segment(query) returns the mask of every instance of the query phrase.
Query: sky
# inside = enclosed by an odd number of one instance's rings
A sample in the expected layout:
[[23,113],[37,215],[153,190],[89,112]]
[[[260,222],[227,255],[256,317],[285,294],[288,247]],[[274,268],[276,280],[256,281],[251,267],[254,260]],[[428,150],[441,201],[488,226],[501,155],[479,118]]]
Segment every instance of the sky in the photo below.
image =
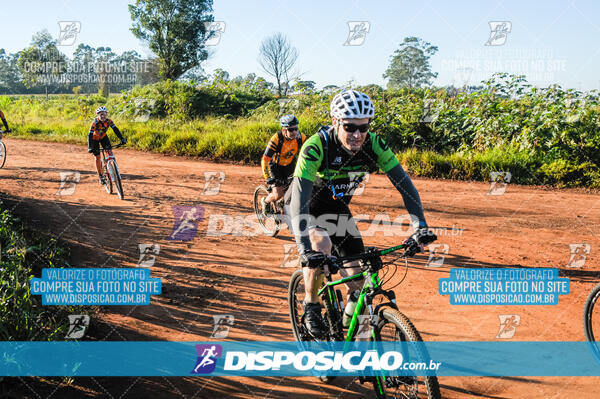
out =
[[[224,21],[225,29],[217,45],[208,47],[212,56],[202,64],[208,74],[218,68],[226,70],[233,76],[255,73],[271,80],[261,68],[257,60],[261,40],[274,33],[282,32],[299,51],[298,67],[302,80],[314,80],[318,87],[344,84],[351,80],[360,85],[373,83],[385,86],[387,81],[382,77],[393,53],[406,36],[416,36],[438,47],[438,51],[431,59],[431,70],[439,74],[433,83],[440,86],[449,85],[477,84],[495,72],[506,72],[526,75],[530,83],[543,87],[554,83],[581,90],[600,89],[600,1],[550,0],[540,2],[517,0],[457,1],[306,0],[302,2],[287,0],[228,1],[213,0],[214,21]],[[0,26],[0,47],[11,53],[28,46],[34,33],[46,28],[55,38],[59,36],[59,21],[80,21],[81,30],[72,46],[60,46],[61,50],[69,56],[80,42],[96,47],[107,46],[118,52],[134,49],[144,56],[152,52],[130,32],[131,22],[126,0],[104,0],[100,2],[84,0],[20,1],[0,0],[2,4],[2,22]],[[362,39],[355,40],[346,45],[349,35],[349,22],[361,22],[368,30]],[[486,46],[491,36],[490,22],[505,22],[506,38],[496,38]]]

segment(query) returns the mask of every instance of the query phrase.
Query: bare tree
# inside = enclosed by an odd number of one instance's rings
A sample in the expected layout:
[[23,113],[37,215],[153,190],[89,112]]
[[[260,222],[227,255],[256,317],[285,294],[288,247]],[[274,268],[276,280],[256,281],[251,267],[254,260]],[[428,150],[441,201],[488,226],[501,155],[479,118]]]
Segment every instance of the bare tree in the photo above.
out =
[[260,46],[258,61],[265,72],[275,78],[277,83],[277,91],[279,96],[286,94],[290,86],[289,82],[294,79],[292,70],[298,58],[298,53],[295,47],[293,47],[286,37],[286,36],[278,32],[273,35],[268,37],[263,40]]

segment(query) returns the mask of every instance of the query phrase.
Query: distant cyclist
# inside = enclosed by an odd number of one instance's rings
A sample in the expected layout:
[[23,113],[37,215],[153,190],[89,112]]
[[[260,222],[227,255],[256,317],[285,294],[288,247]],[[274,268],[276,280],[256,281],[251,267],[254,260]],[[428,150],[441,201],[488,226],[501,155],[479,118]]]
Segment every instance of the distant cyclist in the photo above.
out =
[[261,161],[262,171],[268,185],[271,185],[272,189],[271,193],[264,199],[263,206],[263,211],[268,203],[274,203],[283,197],[288,186],[288,179],[292,176],[294,172],[296,156],[299,152],[303,144],[306,140],[306,136],[298,131],[299,120],[293,115],[284,115],[280,120],[281,130],[272,136],[266,148]]
[[[6,119],[4,114],[0,109],[0,119],[1,119],[3,124],[5,128],[5,132],[10,132],[10,130]],[[0,137],[1,139],[1,134]]]
[[[324,325],[317,291],[323,280],[322,265],[327,256],[331,255],[334,248],[341,257],[363,253],[365,250],[362,239],[348,206],[356,189],[365,175],[381,169],[400,193],[411,218],[415,232],[405,243],[415,243],[422,247],[437,238],[428,228],[418,192],[393,153],[381,137],[369,131],[370,122],[374,116],[374,105],[366,94],[353,90],[344,90],[334,97],[329,108],[333,126],[325,126],[307,140],[301,151],[295,170],[291,191],[290,215],[303,269],[305,285],[304,324],[313,336],[320,337],[324,334]],[[352,292],[362,287],[362,281],[354,280],[347,284],[349,297]],[[358,262],[349,262],[346,266],[356,266],[343,272],[351,275],[359,273]]]
[[108,119],[108,110],[102,106],[96,109],[96,117],[91,125],[88,136],[88,152],[94,154],[96,166],[99,176],[99,180],[101,185],[105,184],[104,177],[102,171],[102,163],[100,155],[100,144],[102,144],[102,148],[108,150],[109,155],[112,155],[110,140],[107,135],[107,131],[109,127],[112,128],[115,133],[123,145],[127,142],[111,119]]

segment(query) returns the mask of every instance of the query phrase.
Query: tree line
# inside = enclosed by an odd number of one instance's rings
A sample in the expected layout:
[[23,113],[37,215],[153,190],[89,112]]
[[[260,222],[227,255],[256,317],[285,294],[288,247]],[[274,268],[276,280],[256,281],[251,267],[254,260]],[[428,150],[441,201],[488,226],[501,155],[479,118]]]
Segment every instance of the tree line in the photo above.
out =
[[[212,0],[137,0],[128,6],[132,21],[131,32],[151,50],[152,56],[143,57],[135,51],[126,51],[118,55],[109,47],[94,47],[81,43],[70,58],[60,51],[56,40],[45,30],[36,33],[28,47],[16,53],[8,54],[0,48],[0,94],[100,93],[105,96],[110,92],[118,92],[130,89],[136,85],[145,85],[164,80],[193,80],[199,82],[208,80],[201,66],[209,55],[205,42],[216,33],[209,28],[214,20],[212,13]],[[316,90],[315,81],[299,79],[303,74],[297,69],[298,51],[284,34],[276,33],[265,38],[260,44],[257,61],[265,73],[274,79],[274,83],[264,82],[276,95],[285,97],[291,92],[307,94]],[[406,87],[413,88],[428,86],[438,74],[431,71],[429,60],[437,51],[437,47],[416,37],[407,37],[392,56],[383,77],[388,79],[388,88]],[[330,84],[325,89],[338,87]]]

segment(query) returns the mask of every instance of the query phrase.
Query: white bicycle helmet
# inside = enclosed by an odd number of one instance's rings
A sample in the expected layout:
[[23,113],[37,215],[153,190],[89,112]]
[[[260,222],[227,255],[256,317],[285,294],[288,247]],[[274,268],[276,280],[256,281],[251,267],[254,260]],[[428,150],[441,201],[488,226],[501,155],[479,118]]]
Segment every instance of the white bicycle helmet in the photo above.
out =
[[106,107],[102,106],[96,109],[96,114],[100,113],[101,112],[107,112],[108,114],[108,111]]
[[330,115],[338,119],[367,118],[374,118],[374,106],[368,95],[354,90],[344,90],[337,94],[336,94],[331,103],[330,108]]

